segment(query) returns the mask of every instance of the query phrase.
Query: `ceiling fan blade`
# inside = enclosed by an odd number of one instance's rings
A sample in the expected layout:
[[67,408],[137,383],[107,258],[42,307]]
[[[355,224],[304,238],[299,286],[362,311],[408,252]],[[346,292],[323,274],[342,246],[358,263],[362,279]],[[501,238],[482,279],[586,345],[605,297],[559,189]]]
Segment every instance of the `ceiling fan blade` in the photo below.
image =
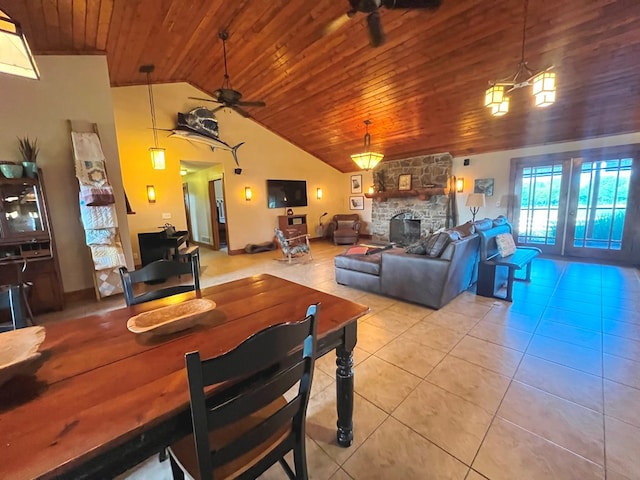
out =
[[434,9],[438,8],[441,4],[443,0],[383,0],[382,4],[385,8],[392,9],[418,9],[422,8],[427,9]]
[[209,111],[213,114],[226,107],[224,106],[226,105],[220,105],[220,106],[213,108],[215,109],[213,109]]
[[236,105],[229,105],[230,109],[231,108],[237,112],[241,115],[246,118],[250,118],[250,114],[248,112]]
[[381,23],[380,15],[377,9],[367,15],[366,19],[369,33],[370,37],[370,43],[372,47],[377,47],[381,45],[385,42],[385,38]]
[[252,107],[265,107],[266,103],[263,101],[240,101],[235,103],[235,105],[241,106]]
[[217,100],[213,99],[209,99],[197,97],[187,97],[190,99],[202,101],[212,102],[217,103],[222,103]]
[[325,36],[329,35],[338,30],[347,23],[353,15],[348,14],[350,13],[345,13],[336,18],[329,23],[323,30],[322,35]]

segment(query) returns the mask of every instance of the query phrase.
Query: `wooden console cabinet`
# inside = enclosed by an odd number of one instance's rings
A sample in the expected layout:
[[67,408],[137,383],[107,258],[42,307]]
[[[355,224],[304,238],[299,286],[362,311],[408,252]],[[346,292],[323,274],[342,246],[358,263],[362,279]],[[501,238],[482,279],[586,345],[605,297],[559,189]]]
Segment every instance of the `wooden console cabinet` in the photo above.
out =
[[308,233],[307,226],[307,214],[299,215],[278,216],[278,228],[284,233],[285,239],[307,234]]
[[34,313],[56,310],[61,310],[65,304],[60,273],[44,190],[42,184],[42,171],[37,178],[0,178],[0,285],[17,284],[20,271],[26,260],[26,268],[22,276],[22,280],[33,284],[29,297],[29,303]]

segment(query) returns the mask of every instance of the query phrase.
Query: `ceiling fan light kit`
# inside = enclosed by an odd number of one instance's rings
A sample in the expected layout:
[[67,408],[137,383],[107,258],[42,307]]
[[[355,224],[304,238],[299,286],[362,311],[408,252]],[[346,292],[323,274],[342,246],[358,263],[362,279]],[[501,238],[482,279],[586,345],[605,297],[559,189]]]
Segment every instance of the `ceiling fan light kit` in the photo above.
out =
[[554,103],[556,98],[556,74],[552,70],[553,66],[536,73],[529,67],[525,59],[526,26],[528,7],[528,0],[524,0],[524,16],[522,37],[521,58],[515,75],[510,79],[491,82],[489,87],[485,93],[485,100],[484,105],[491,109],[491,114],[495,116],[502,116],[509,112],[509,98],[506,94],[518,89],[531,86],[534,99],[534,105],[537,107],[545,107]]
[[139,71],[146,74],[149,98],[150,110],[152,122],[152,127],[154,139],[154,146],[149,148],[149,151],[153,169],[160,170],[164,170],[166,166],[165,161],[165,149],[158,146],[158,141],[155,110],[155,106],[151,81],[151,74],[155,69],[154,65],[144,65],[140,67]]
[[376,167],[378,163],[382,160],[384,156],[383,154],[369,151],[371,138],[367,127],[372,123],[368,119],[364,121],[366,132],[364,138],[364,152],[362,153],[351,155],[352,160],[357,164],[360,169],[367,171]]

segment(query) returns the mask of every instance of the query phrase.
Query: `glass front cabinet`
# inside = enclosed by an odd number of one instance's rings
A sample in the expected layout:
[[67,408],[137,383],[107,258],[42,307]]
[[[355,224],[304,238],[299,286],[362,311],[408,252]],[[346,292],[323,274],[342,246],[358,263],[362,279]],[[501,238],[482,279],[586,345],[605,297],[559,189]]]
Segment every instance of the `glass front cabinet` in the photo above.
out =
[[[54,244],[42,181],[42,175],[40,171],[38,178],[0,178],[0,283],[4,285],[17,283],[21,274],[24,282],[32,283],[29,294],[29,302],[34,313],[63,309],[63,291]],[[20,272],[26,261],[24,273]]]

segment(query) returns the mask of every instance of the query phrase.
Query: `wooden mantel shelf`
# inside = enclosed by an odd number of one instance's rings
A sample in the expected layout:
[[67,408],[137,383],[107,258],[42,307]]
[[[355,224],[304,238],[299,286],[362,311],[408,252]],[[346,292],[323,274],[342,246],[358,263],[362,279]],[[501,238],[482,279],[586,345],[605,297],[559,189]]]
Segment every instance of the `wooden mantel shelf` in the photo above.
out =
[[395,190],[373,193],[365,193],[365,197],[373,199],[377,201],[385,201],[390,198],[411,197],[417,197],[421,200],[429,200],[434,195],[448,195],[449,189],[442,187],[435,187],[431,188],[423,188],[404,191],[399,190]]

